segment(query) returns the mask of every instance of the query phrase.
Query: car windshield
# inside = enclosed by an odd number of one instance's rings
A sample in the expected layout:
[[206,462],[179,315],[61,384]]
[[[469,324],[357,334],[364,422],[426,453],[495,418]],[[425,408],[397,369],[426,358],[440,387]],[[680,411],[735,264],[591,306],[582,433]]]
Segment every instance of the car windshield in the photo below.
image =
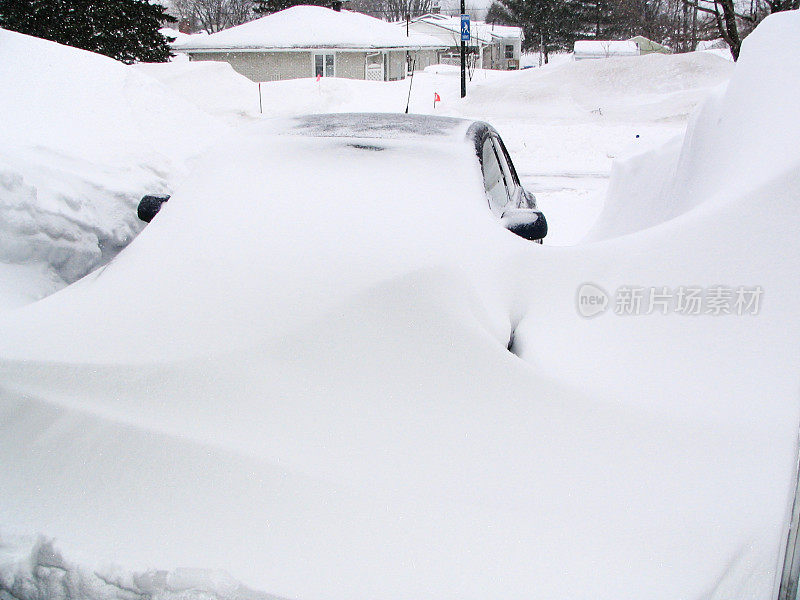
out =
[[424,115],[364,114],[327,114],[309,115],[295,118],[288,131],[298,135],[325,137],[384,138],[443,137],[451,137],[459,133],[463,134],[470,122],[458,119]]

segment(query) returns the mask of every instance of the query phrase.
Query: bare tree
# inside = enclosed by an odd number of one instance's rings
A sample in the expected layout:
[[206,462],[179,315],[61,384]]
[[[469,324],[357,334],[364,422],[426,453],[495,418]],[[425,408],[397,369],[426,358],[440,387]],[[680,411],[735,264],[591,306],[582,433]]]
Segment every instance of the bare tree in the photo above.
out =
[[223,29],[244,23],[254,18],[253,5],[252,0],[172,0],[172,10],[180,21],[188,22],[192,30],[203,30],[209,33],[214,33]]
[[345,6],[350,10],[370,15],[374,17],[390,21],[401,21],[407,18],[413,18],[431,12],[432,4],[432,0],[350,0]]
[[385,0],[384,19],[391,21],[397,21],[405,19],[408,17],[416,17],[430,12],[431,6],[431,0]]
[[750,0],[749,9],[744,2],[738,6],[731,0],[683,0],[687,5],[700,13],[705,14],[716,27],[718,33],[730,47],[734,60],[738,60],[742,41],[755,27],[762,20],[771,13],[800,8],[800,0]]

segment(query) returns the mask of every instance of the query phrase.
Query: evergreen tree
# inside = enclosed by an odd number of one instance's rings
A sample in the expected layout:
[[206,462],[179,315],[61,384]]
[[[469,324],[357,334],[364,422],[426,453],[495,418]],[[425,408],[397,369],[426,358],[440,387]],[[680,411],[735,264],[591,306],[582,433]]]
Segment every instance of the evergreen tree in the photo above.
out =
[[577,0],[495,0],[487,16],[487,21],[519,26],[523,28],[525,39],[524,50],[534,49],[541,52],[545,62],[548,62],[550,52],[561,50],[569,50],[585,27],[582,21],[583,10]]
[[[581,3],[581,20],[584,25],[585,37],[599,39],[616,39],[620,36],[626,35],[621,30],[622,28],[620,11],[614,11],[612,3],[607,0],[583,0]],[[621,7],[624,3],[618,3]]]
[[165,23],[172,23],[176,20],[166,13],[163,6],[151,3],[147,0],[0,0],[0,27],[105,55],[127,63],[138,61],[165,62],[171,57],[168,41],[158,30]]

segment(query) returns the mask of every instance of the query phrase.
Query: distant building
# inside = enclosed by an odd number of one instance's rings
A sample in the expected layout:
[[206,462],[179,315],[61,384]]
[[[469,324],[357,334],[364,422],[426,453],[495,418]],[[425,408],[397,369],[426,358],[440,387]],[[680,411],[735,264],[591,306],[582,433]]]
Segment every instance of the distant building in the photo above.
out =
[[408,36],[395,25],[363,14],[347,11],[337,11],[317,6],[296,6],[244,24],[209,35],[191,35],[178,40],[172,45],[174,51],[187,54],[192,61],[207,60],[228,62],[238,72],[254,81],[269,81],[309,77],[337,77],[386,81],[403,79],[406,75],[409,58],[417,58],[416,64],[422,66],[438,62],[439,54],[447,48],[435,38],[416,33]]
[[[467,45],[470,51],[475,57],[475,64],[477,68],[508,70],[520,68],[521,49],[524,36],[521,27],[494,25],[479,21],[471,21],[471,38]],[[434,38],[448,47],[448,52],[443,58],[443,63],[456,62],[456,58],[460,59],[460,17],[452,17],[440,14],[427,14],[411,20],[408,26],[412,32]],[[405,29],[406,23],[402,22],[397,24]]]
[[643,36],[639,35],[632,38],[629,40],[636,43],[641,55],[653,53],[671,54],[672,50],[666,46],[653,41]]
[[630,56],[637,56],[654,53],[670,54],[671,50],[667,47],[641,36],[637,36],[628,40],[623,41],[613,40],[579,40],[574,43],[574,59],[578,60]]
[[[459,16],[461,13],[460,4],[460,0],[432,0],[430,5],[429,12],[433,14],[440,14],[450,16]],[[478,21],[484,21],[488,15],[489,9],[494,0],[470,0],[466,3],[468,12],[473,20]]]

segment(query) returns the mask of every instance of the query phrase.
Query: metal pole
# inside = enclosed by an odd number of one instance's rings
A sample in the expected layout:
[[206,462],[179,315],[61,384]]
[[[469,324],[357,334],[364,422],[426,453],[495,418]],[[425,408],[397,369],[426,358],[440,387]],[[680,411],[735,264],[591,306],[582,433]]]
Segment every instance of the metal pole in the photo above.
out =
[[414,58],[411,69],[411,75],[408,95],[407,104],[405,110],[405,114],[409,114],[410,99],[415,69],[416,58]]
[[[465,98],[466,94],[466,43],[462,38],[460,49],[461,71],[461,98]],[[461,14],[465,14],[465,0],[461,0],[460,4]]]

